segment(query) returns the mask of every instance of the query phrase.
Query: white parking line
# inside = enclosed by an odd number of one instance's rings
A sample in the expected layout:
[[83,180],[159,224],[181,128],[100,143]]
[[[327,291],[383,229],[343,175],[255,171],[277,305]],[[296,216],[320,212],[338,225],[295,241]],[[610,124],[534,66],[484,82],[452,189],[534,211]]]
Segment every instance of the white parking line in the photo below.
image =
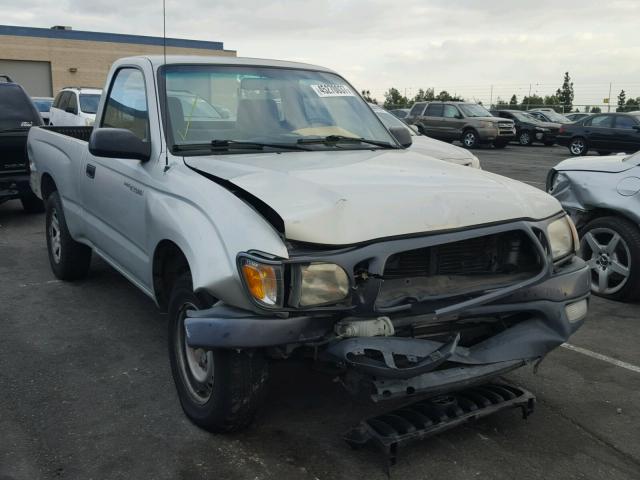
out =
[[640,367],[633,365],[599,353],[586,349],[566,343],[561,345],[561,346],[568,349],[606,362],[619,367],[638,373],[640,373]]

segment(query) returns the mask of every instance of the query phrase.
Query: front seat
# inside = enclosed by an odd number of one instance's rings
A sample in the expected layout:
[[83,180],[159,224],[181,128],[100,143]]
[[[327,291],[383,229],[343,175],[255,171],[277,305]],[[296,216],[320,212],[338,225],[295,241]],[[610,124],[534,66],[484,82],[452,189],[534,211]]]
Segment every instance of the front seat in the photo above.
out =
[[285,132],[280,120],[277,104],[273,99],[244,99],[239,101],[238,105],[236,127],[239,133],[248,138],[255,137],[266,136]]

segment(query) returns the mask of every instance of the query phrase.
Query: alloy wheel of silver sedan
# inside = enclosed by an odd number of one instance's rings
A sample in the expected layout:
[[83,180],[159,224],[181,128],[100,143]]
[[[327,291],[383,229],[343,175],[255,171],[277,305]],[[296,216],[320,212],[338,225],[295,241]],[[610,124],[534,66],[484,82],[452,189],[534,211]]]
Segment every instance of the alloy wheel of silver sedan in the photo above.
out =
[[463,139],[463,143],[465,147],[470,148],[474,147],[476,145],[477,141],[477,137],[476,133],[472,131],[469,131],[464,134]]
[[51,211],[51,219],[49,227],[49,233],[51,249],[52,258],[56,264],[60,263],[61,257],[61,236],[60,225],[57,212],[55,208]]
[[595,228],[585,233],[581,241],[582,256],[587,262],[591,270],[591,279],[592,291],[604,295],[615,294],[623,288],[629,279],[631,263],[631,255],[629,247],[623,238],[614,230],[607,228]]

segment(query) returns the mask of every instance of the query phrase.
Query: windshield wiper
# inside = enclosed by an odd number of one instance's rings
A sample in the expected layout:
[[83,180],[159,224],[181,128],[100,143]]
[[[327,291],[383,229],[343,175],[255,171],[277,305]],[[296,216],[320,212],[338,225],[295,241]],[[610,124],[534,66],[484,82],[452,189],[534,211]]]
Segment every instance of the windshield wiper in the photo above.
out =
[[173,145],[172,150],[179,152],[198,151],[207,150],[214,151],[245,150],[252,150],[261,151],[265,148],[281,149],[288,150],[306,151],[309,150],[296,144],[278,143],[272,143],[254,142],[230,140],[220,140],[216,139],[208,143],[186,144],[177,144]]
[[362,143],[369,144],[385,148],[391,148],[396,149],[398,147],[390,143],[376,140],[338,135],[329,135],[329,136],[317,138],[302,138],[297,140],[297,144],[317,144],[334,145],[338,143]]

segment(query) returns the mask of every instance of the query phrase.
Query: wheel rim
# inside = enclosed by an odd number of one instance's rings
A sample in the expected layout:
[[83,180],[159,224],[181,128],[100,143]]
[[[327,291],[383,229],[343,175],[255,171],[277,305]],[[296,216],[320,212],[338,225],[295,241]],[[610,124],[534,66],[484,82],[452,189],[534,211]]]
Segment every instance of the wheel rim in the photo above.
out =
[[49,234],[51,253],[53,259],[56,264],[59,264],[61,259],[61,242],[60,225],[56,209],[54,208],[51,213],[51,218],[49,226]]
[[199,348],[192,348],[187,343],[185,332],[184,323],[188,310],[199,310],[193,303],[187,302],[183,304],[178,313],[178,320],[176,323],[175,345],[180,372],[191,398],[198,404],[204,404],[210,399],[213,389],[213,375],[214,367],[213,352]]
[[581,255],[587,262],[591,270],[591,287],[592,291],[599,294],[610,295],[619,292],[626,284],[630,276],[631,260],[630,249],[622,237],[614,230],[607,228],[596,228],[586,232],[581,241]]
[[474,145],[475,143],[475,134],[471,132],[469,132],[465,134],[463,141],[465,145],[465,146],[470,147]]
[[570,149],[572,153],[576,155],[580,155],[584,150],[585,146],[584,141],[580,139],[579,139],[572,141]]
[[523,145],[528,145],[530,142],[530,138],[529,134],[525,132],[520,135],[520,143]]

